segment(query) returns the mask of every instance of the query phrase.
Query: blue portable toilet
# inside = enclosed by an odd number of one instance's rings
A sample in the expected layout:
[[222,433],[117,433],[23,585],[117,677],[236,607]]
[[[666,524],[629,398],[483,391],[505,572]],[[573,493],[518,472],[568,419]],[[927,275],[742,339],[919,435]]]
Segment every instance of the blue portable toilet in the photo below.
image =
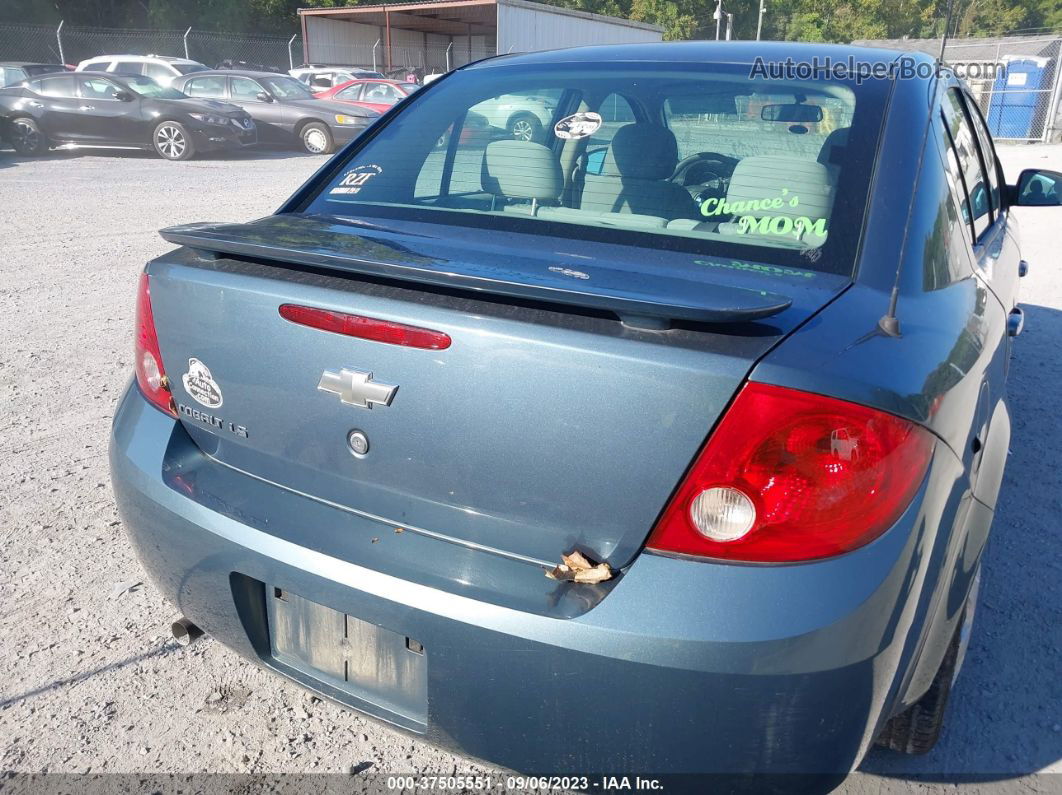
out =
[[1006,67],[994,81],[987,120],[993,137],[1004,139],[1038,139],[1042,135],[1044,123],[1050,102],[1050,85],[1051,59],[1045,57],[1009,55],[1001,58]]

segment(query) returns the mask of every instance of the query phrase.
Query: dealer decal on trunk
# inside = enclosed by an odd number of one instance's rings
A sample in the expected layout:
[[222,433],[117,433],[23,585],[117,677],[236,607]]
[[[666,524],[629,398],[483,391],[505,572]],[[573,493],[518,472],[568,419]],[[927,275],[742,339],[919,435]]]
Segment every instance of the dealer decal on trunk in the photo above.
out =
[[219,408],[223,403],[223,397],[219,386],[213,379],[209,368],[196,358],[189,358],[188,363],[188,371],[182,377],[182,382],[185,390],[195,401],[209,408]]

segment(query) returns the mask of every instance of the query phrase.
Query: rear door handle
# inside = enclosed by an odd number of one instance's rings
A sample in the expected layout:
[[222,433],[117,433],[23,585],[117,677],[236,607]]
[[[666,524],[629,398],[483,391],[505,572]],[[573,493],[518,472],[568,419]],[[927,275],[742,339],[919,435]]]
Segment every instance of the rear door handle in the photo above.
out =
[[83,111],[94,110],[95,110],[95,107],[91,105],[82,105],[78,108]]
[[38,102],[34,101],[30,101],[26,103],[30,107],[36,108],[40,108],[44,107],[43,103]]

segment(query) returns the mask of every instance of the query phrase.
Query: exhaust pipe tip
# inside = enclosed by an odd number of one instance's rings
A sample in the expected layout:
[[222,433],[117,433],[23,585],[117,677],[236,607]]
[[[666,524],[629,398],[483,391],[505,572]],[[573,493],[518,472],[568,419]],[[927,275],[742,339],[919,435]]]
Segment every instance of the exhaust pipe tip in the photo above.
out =
[[189,645],[203,635],[203,631],[188,619],[183,616],[172,623],[170,632],[179,645],[185,646]]

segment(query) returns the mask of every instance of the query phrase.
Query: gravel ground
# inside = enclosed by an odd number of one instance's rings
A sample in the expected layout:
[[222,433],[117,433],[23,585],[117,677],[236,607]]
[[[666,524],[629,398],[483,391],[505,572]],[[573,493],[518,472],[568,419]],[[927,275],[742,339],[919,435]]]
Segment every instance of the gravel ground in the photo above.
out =
[[[174,164],[137,154],[59,154],[28,161],[0,151],[0,207],[4,208],[0,289],[0,544],[0,697],[0,772],[210,772],[477,773],[486,769],[375,724],[255,667],[208,639],[182,650],[165,633],[175,613],[147,581],[123,535],[108,483],[106,456],[109,422],[117,399],[131,372],[132,324],[136,278],[144,262],[169,248],[155,231],[166,225],[203,220],[240,221],[268,214],[323,161],[279,152]],[[1023,285],[1028,330],[1017,342],[1010,384],[1014,425],[1012,453],[985,565],[978,622],[940,746],[930,755],[914,759],[875,751],[839,791],[849,793],[918,792],[974,774],[988,783],[962,785],[967,791],[1062,792],[1062,776],[1031,774],[1062,769],[1062,478],[1059,466],[1062,405],[1062,273],[1049,253],[1049,230],[1062,227],[1062,210],[1020,210],[1030,275]],[[1062,170],[1062,146],[1003,147],[1008,176],[1034,164]]]

